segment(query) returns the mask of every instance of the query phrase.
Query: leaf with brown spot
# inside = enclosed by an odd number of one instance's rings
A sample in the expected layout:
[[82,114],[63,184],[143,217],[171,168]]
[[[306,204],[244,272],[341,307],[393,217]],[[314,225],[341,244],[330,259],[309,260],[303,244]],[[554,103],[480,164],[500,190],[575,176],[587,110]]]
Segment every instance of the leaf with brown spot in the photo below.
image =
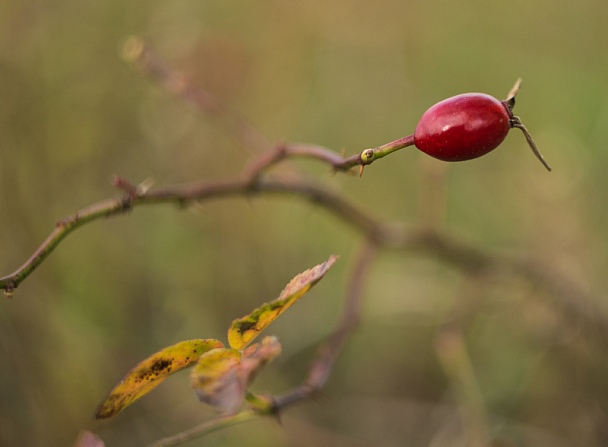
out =
[[219,341],[214,339],[195,339],[181,342],[163,349],[144,360],[126,374],[124,378],[115,386],[102,404],[97,408],[96,419],[104,419],[112,417],[139,398],[151,391],[170,375],[192,365],[197,362],[201,354],[217,348],[223,348],[223,344]]
[[337,256],[332,255],[327,261],[301,273],[292,279],[285,288],[278,299],[264,304],[248,315],[233,321],[228,332],[228,341],[231,347],[241,350],[247,347],[259,334],[263,330],[279,316],[290,307],[319,281],[320,281],[337,259]]

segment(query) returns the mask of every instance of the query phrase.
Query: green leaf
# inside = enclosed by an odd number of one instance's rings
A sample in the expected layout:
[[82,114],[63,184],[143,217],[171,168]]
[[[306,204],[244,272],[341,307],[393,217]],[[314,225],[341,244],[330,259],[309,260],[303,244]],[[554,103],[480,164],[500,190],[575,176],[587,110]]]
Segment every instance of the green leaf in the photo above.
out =
[[264,304],[248,315],[233,321],[228,331],[228,341],[231,347],[241,350],[250,344],[259,334],[264,329],[286,310],[290,307],[322,278],[337,259],[337,256],[332,255],[327,261],[301,273],[295,277],[290,281],[282,292],[279,298],[271,302]]
[[181,342],[157,352],[140,363],[129,372],[125,376],[111,391],[107,398],[98,408],[96,414],[96,419],[104,419],[112,417],[139,398],[148,393],[170,375],[196,363],[201,355],[206,352],[224,347],[220,341],[212,339],[195,339]]
[[209,351],[201,356],[196,366],[191,373],[191,382],[200,400],[218,409],[224,415],[237,413],[244,401],[244,386],[241,371],[241,354],[238,350],[226,348]]

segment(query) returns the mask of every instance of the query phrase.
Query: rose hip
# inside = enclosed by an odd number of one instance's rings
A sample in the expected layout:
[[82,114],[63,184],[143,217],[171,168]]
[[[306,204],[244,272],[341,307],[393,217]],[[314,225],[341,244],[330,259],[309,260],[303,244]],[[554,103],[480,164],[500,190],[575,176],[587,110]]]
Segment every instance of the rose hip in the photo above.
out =
[[414,134],[415,147],[435,158],[446,161],[459,161],[473,159],[484,155],[499,146],[505,138],[510,128],[511,111],[498,100],[488,95],[477,93],[467,93],[448,98],[434,105],[423,114],[419,121]]
[[547,170],[551,169],[541,155],[530,135],[518,116],[514,115],[512,111],[515,104],[515,98],[522,80],[518,80],[506,99],[501,101],[489,95],[480,93],[466,93],[443,100],[429,108],[420,118],[414,134],[373,149],[367,149],[360,154],[359,162],[362,167],[396,150],[409,146],[414,145],[420,150],[435,158],[445,161],[461,161],[473,159],[484,155],[498,147],[506,137],[510,129],[517,128],[522,131],[530,148]]

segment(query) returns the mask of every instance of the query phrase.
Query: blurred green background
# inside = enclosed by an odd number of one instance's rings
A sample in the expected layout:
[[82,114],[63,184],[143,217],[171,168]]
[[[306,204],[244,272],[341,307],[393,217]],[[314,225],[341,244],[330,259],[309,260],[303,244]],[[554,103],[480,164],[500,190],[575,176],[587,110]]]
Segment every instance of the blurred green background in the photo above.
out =
[[[129,35],[143,36],[159,55],[247,118],[272,140],[312,142],[351,154],[411,134],[421,114],[433,103],[461,92],[480,91],[504,98],[518,76],[524,79],[516,109],[554,170],[549,175],[532,155],[519,132],[513,132],[498,150],[478,160],[446,166],[409,148],[367,168],[363,177],[332,175],[319,163],[299,162],[318,182],[329,185],[378,218],[411,223],[430,218],[443,228],[488,251],[528,254],[588,291],[603,309],[607,289],[608,119],[608,3],[600,0],[430,1],[197,1],[145,2],[141,1],[3,0],[0,11],[0,276],[15,270],[49,234],[56,220],[96,201],[117,194],[108,181],[114,173],[136,182],[151,178],[156,186],[235,176],[251,158],[215,121],[151,84],[120,57],[120,49]],[[85,427],[97,433],[109,446],[139,446],[184,429],[213,416],[197,400],[182,372],[109,422],[93,422],[94,409],[114,383],[141,359],[161,348],[188,338],[224,338],[228,323],[261,303],[276,297],[290,277],[336,253],[342,259],[312,293],[267,331],[280,337],[284,354],[260,376],[254,389],[278,394],[299,383],[318,345],[338,316],[349,267],[361,237],[328,213],[294,197],[215,200],[183,210],[167,205],[137,208],[128,215],[93,223],[73,233],[9,300],[0,303],[0,446],[68,446]],[[281,425],[265,419],[214,434],[187,446],[464,446],[457,396],[435,353],[435,336],[463,285],[459,272],[422,255],[384,251],[372,269],[362,324],[339,361],[323,396],[287,411]],[[606,340],[591,340],[559,320],[534,288],[515,278],[485,287],[486,298],[465,335],[495,446],[598,446],[608,444],[608,369]]]

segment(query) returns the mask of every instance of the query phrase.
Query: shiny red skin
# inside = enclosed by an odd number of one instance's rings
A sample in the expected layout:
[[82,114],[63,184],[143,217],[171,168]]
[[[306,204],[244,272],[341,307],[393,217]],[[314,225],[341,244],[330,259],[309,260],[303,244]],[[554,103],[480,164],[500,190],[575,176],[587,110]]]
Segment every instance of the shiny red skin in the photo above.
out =
[[419,121],[414,134],[414,143],[417,148],[435,158],[446,161],[460,161],[473,159],[482,156],[496,148],[505,138],[511,127],[512,113],[506,103],[500,101],[489,95],[478,93],[466,93],[446,99],[430,107],[422,116]]

